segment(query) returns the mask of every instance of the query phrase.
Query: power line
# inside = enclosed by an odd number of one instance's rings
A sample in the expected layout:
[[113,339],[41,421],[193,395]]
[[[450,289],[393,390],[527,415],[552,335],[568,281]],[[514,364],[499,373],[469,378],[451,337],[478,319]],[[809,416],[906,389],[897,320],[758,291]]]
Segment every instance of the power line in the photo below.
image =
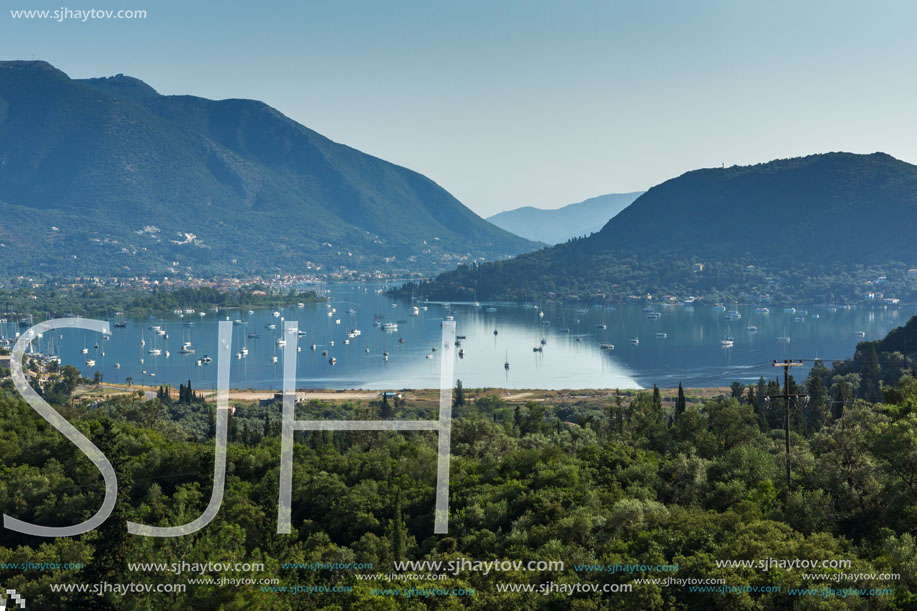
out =
[[[680,381],[683,385],[686,383],[690,386],[701,384],[723,378],[728,378],[736,374],[752,372],[771,366],[771,361],[765,361],[745,366],[737,366],[724,370],[713,373],[696,375],[684,378]],[[661,388],[672,389],[677,388],[677,385],[669,385]]]

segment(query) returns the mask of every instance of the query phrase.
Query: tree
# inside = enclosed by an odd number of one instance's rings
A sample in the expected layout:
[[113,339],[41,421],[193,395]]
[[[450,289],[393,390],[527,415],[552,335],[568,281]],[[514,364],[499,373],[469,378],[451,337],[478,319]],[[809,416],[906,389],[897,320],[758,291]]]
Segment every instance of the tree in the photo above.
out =
[[190,379],[187,384],[180,384],[178,400],[179,404],[190,404],[198,401],[199,399],[193,391]]
[[860,389],[860,393],[868,402],[877,402],[881,400],[880,379],[880,369],[875,344],[869,343],[865,349],[863,356],[863,360]]
[[675,410],[678,417],[686,411],[686,399],[682,383],[680,380],[678,387],[678,392],[676,402]]
[[821,359],[816,359],[809,373],[809,377],[816,377],[820,379],[823,387],[828,385],[831,373]]
[[[873,453],[884,461],[887,469],[897,480],[905,486],[911,499],[904,503],[905,507],[913,502],[913,493],[917,488],[917,414],[908,414],[898,420],[887,424],[883,423],[875,434],[872,449]],[[894,490],[900,486],[892,486]]]
[[382,419],[388,419],[392,418],[395,414],[394,410],[390,403],[389,404],[387,393],[383,392],[381,399],[379,412]]
[[465,405],[465,399],[463,389],[462,382],[459,378],[456,382],[456,384],[453,395],[453,407],[457,408],[461,407]]
[[661,393],[656,384],[654,384],[653,395],[652,400],[653,408],[657,410],[661,409],[662,404],[661,397]]
[[606,424],[608,436],[613,432],[617,432],[619,436],[624,432],[624,410],[620,393],[617,389],[615,395],[614,402],[606,407],[606,416],[607,422]]
[[65,365],[61,371],[61,381],[63,385],[62,389],[68,397],[77,387],[81,378],[79,370],[70,365]]
[[783,429],[784,424],[784,403],[775,399],[775,395],[782,395],[781,385],[776,380],[770,380],[767,385],[764,396],[765,402],[765,412],[766,426],[763,430]]
[[103,379],[103,375],[101,372],[97,371],[94,374],[93,383],[97,386],[101,384]]
[[[122,432],[115,429],[111,420],[106,419],[94,424],[94,442],[109,460],[118,474],[118,482],[117,501],[110,516],[92,535],[95,539],[94,559],[87,571],[87,576],[91,576],[93,581],[107,581],[116,578],[124,569],[132,538],[127,531],[127,522],[129,518],[130,494],[134,478],[124,469],[131,459],[120,438]],[[100,609],[118,609],[110,595],[99,597],[93,596],[91,606]]]
[[834,390],[831,405],[831,414],[833,419],[838,420],[843,416],[847,402],[851,399],[851,394],[847,382],[843,379],[839,379],[834,385]]
[[127,384],[130,387],[132,385],[133,379],[131,376],[128,376],[125,380]]
[[822,384],[820,377],[816,377],[810,376],[807,385],[807,392],[809,396],[809,401],[806,406],[807,414],[805,425],[805,432],[808,434],[820,428],[828,416],[827,406],[828,404],[828,397],[827,392]]
[[762,376],[756,387],[749,384],[747,402],[752,406],[761,432],[767,432],[769,429],[765,409],[768,402],[768,396],[760,394],[767,392]]
[[[216,407],[208,405],[206,408],[207,410],[207,435],[208,439],[212,439],[215,437],[216,429]],[[233,418],[230,418],[230,422],[232,422]]]
[[234,417],[234,414],[229,414],[229,417],[227,425],[227,437],[229,442],[235,442],[239,440],[239,425],[238,418]]
[[742,402],[743,398],[744,385],[737,381],[735,381],[730,385],[731,397],[736,399]]
[[638,439],[641,443],[654,450],[663,446],[668,436],[666,431],[664,414],[660,406],[653,399],[649,393],[641,392],[631,401],[628,412],[629,419],[633,423],[630,430],[634,439]]
[[394,515],[391,524],[391,536],[392,554],[394,562],[403,560],[406,546],[406,536],[402,512],[402,495],[400,487],[396,487]]
[[704,405],[704,410],[707,415],[709,432],[716,443],[715,453],[722,453],[739,446],[751,442],[760,436],[755,418],[751,407],[740,403],[736,400],[719,397]]
[[892,386],[883,388],[883,400],[890,408],[894,408],[894,413],[900,415],[904,415],[908,413],[917,412],[917,379],[910,375],[904,375],[899,380],[896,386]]

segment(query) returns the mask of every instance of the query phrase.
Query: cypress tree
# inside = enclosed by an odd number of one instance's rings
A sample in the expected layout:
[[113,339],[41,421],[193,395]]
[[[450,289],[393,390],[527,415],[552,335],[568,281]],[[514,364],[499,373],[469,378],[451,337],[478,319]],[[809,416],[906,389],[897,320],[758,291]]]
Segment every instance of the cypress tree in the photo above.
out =
[[810,377],[807,386],[807,391],[809,395],[809,402],[807,406],[813,417],[807,417],[805,423],[807,434],[814,431],[820,420],[824,421],[828,397],[819,377]]
[[207,434],[208,438],[215,438],[216,421],[215,423],[216,416],[214,407],[207,407]]
[[731,397],[736,399],[741,402],[743,398],[743,393],[744,387],[739,381],[734,381],[730,386]]
[[875,403],[881,400],[880,383],[880,372],[878,358],[875,345],[870,343],[865,350],[864,359],[864,364],[862,369],[860,393],[867,401]]
[[463,390],[462,382],[459,378],[456,382],[453,398],[453,407],[461,407],[465,405],[465,400]]
[[845,381],[841,380],[838,384],[834,399],[833,400],[831,410],[833,419],[837,420],[843,417],[846,402],[850,397],[849,389]]
[[227,427],[227,433],[228,441],[233,442],[237,441],[239,437],[239,424],[237,420],[233,415],[229,415],[229,419]]
[[399,487],[396,492],[394,517],[392,523],[392,548],[393,560],[398,561],[403,560],[406,546],[406,539],[402,511],[402,495]]
[[763,376],[759,378],[757,386],[756,395],[757,407],[757,411],[763,413],[765,408],[765,398],[767,394],[767,386]]
[[388,419],[394,417],[394,410],[388,401],[387,395],[383,391],[382,398],[380,408],[380,415],[382,419]]
[[676,414],[679,416],[686,411],[686,399],[683,387],[682,382],[679,382],[677,399],[676,400]]

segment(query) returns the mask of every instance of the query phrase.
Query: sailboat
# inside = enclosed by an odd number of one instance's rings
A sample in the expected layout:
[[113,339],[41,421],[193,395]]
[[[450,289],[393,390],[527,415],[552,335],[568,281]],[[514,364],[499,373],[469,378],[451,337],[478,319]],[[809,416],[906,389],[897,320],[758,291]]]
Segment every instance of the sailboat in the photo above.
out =
[[731,329],[731,325],[727,324],[727,328],[726,335],[720,342],[722,348],[730,348],[734,346],[734,339],[732,335]]

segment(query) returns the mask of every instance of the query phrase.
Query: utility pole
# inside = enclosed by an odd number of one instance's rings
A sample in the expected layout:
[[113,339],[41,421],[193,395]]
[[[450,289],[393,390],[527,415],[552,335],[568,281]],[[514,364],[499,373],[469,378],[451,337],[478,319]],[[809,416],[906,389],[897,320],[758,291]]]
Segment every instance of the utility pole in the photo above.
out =
[[772,365],[775,367],[784,367],[784,391],[782,395],[772,395],[775,397],[783,397],[785,401],[785,432],[786,476],[787,490],[789,491],[791,484],[790,438],[790,398],[803,397],[808,397],[808,394],[789,394],[789,367],[803,367],[802,361],[794,361],[786,360],[779,362],[775,360]]

